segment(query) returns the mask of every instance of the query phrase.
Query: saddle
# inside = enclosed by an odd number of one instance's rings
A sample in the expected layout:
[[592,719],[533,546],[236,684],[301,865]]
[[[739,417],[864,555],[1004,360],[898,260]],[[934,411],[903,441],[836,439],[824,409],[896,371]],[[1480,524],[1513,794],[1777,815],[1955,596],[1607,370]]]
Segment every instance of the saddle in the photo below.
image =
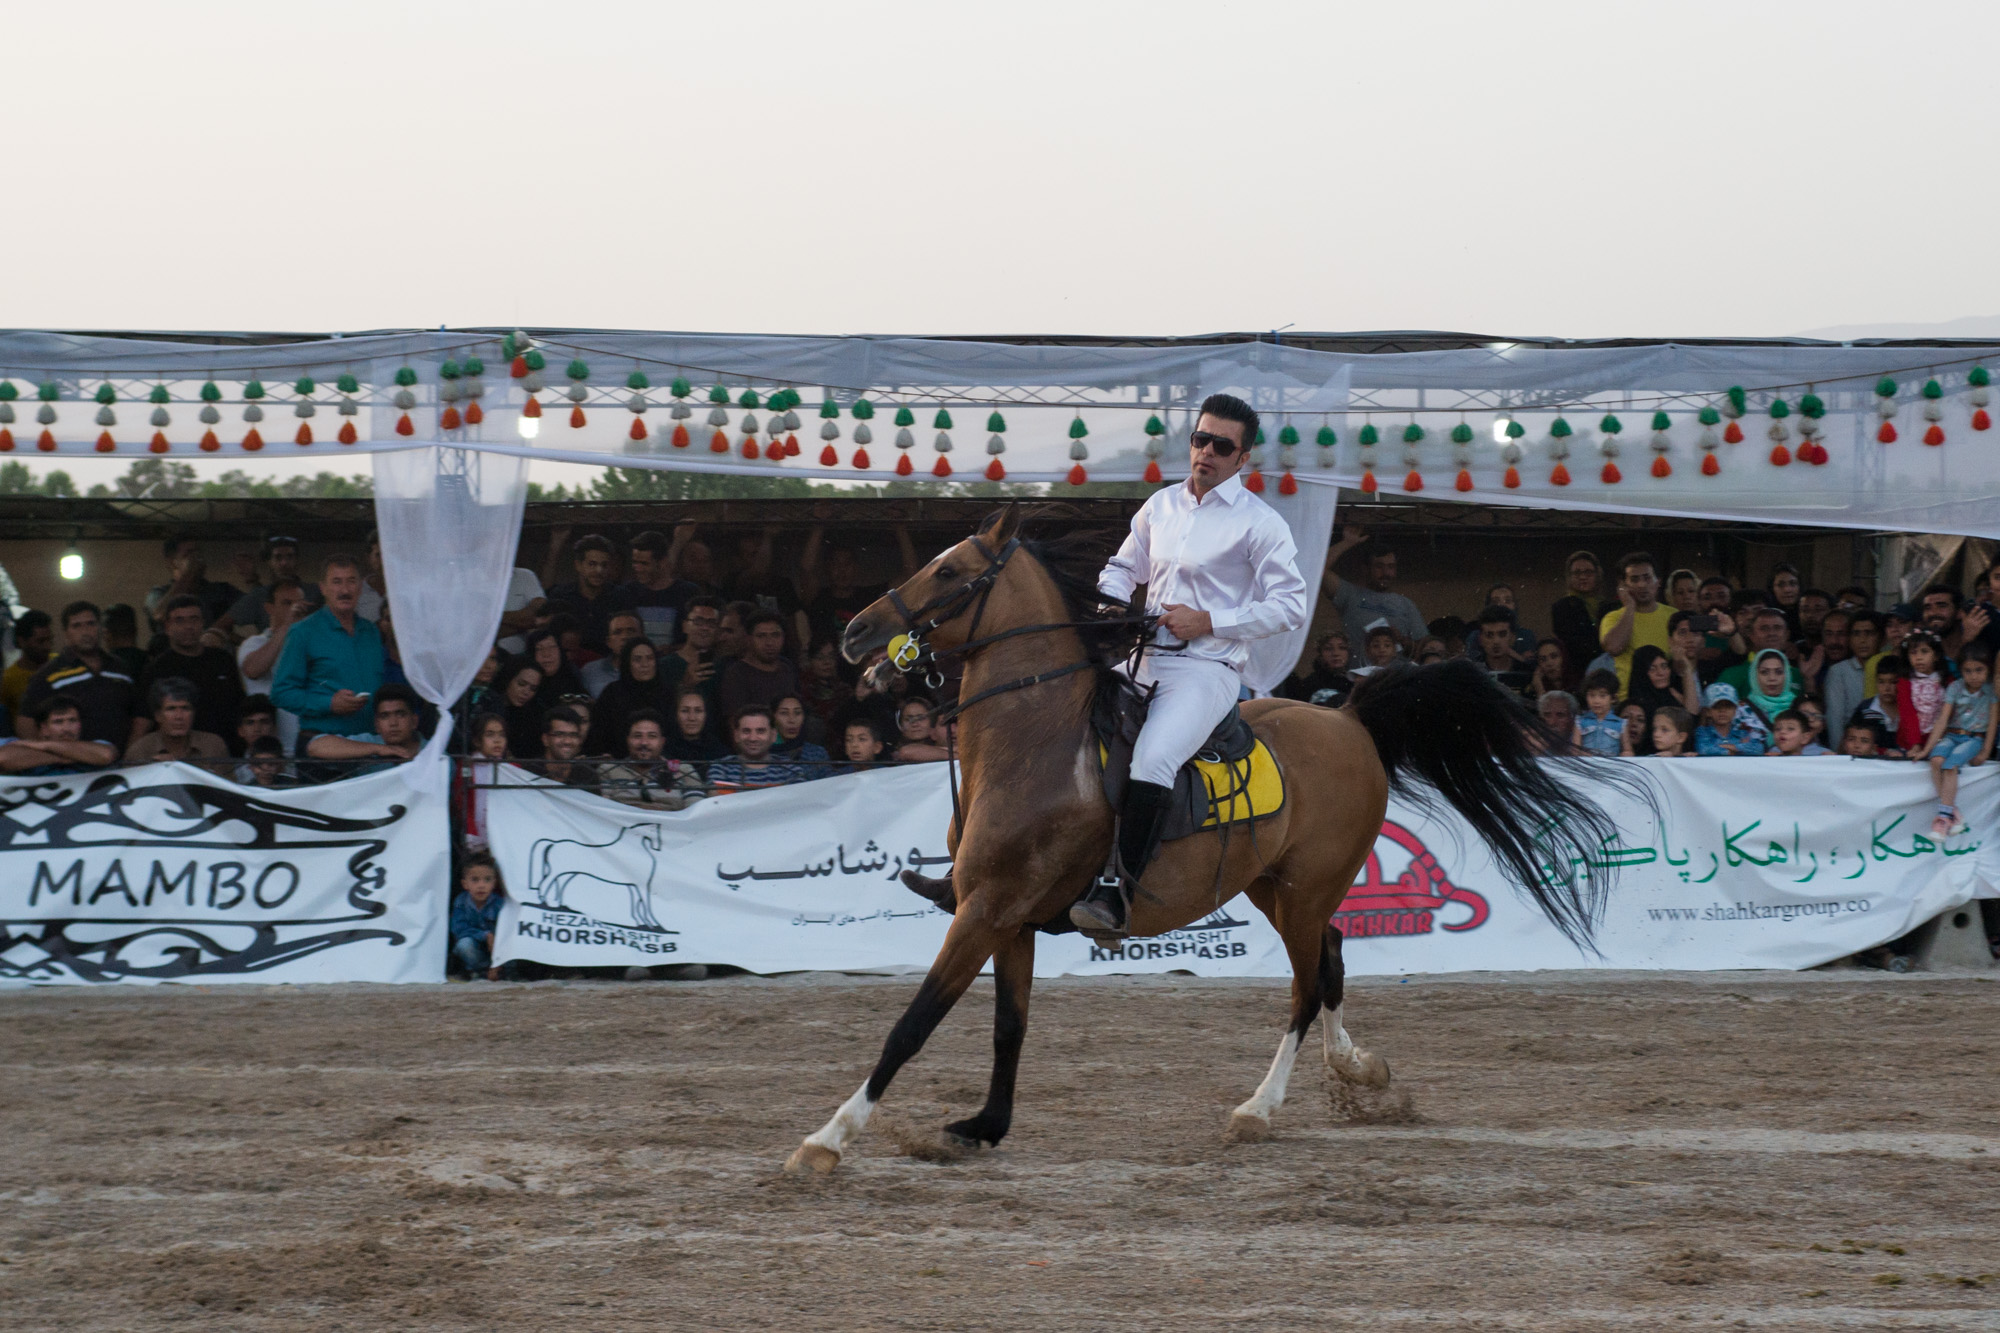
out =
[[[1164,843],[1211,829],[1248,824],[1278,814],[1284,803],[1284,777],[1273,753],[1253,732],[1234,704],[1227,715],[1176,776],[1160,836]],[[1129,778],[1134,744],[1149,712],[1150,696],[1121,674],[1105,673],[1100,679],[1090,718],[1098,740],[1104,792],[1114,811],[1120,808]]]

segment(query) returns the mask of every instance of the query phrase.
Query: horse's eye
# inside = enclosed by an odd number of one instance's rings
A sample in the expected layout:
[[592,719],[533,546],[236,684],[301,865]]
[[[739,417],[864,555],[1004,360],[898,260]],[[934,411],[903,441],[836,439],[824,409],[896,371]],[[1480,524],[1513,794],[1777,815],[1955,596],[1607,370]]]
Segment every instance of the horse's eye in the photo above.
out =
[[935,576],[938,580],[949,580],[956,577],[956,571],[949,565],[939,566]]

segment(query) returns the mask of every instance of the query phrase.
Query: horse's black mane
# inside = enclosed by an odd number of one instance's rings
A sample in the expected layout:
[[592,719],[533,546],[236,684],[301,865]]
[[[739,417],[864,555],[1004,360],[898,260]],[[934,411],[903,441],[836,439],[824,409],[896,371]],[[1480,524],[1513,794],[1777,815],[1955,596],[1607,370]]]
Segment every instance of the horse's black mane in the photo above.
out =
[[1083,624],[1078,631],[1091,655],[1101,660],[1115,660],[1129,653],[1139,640],[1139,625],[1095,623],[1118,614],[1099,610],[1103,599],[1097,588],[1098,577],[1107,561],[1115,552],[1123,534],[1086,529],[1073,530],[1049,537],[1022,538],[1021,549],[1033,556],[1054,582],[1062,598],[1067,619]]

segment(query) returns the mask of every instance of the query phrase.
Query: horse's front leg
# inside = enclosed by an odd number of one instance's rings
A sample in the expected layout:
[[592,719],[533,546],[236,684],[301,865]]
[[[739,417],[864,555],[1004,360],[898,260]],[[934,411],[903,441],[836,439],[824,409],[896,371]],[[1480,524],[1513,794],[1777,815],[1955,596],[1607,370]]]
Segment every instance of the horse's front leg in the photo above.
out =
[[994,1064],[986,1104],[977,1115],[946,1125],[946,1133],[961,1143],[995,1145],[1009,1132],[1020,1053],[1024,1042],[1033,976],[1035,928],[1024,926],[999,946],[994,955],[995,995]]
[[804,1140],[785,1165],[792,1173],[809,1168],[825,1174],[835,1170],[848,1143],[861,1131],[897,1071],[916,1054],[1003,941],[987,922],[963,913],[954,919],[941,949],[918,992],[889,1035],[878,1063],[865,1084],[852,1095],[823,1127]]

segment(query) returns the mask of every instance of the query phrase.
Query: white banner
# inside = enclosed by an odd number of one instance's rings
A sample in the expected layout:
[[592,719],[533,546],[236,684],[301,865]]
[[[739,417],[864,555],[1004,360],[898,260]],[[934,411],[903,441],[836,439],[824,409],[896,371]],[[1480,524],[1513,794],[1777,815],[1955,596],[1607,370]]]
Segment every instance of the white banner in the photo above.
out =
[[0,982],[440,982],[444,978],[449,832],[445,798],[417,796],[394,769],[323,786],[273,789],[239,786],[194,767],[164,763],[94,774],[0,783]]
[[[1365,872],[1335,918],[1347,938],[1346,965],[1355,974],[1589,967],[1689,970],[1810,967],[1898,937],[1925,920],[2000,885],[1989,834],[2000,825],[2000,770],[1967,769],[1959,800],[1972,831],[1936,842],[1926,835],[1935,805],[1925,765],[1830,758],[1637,760],[1660,792],[1659,817],[1632,802],[1611,802],[1623,839],[1601,853],[1619,864],[1620,878],[1599,935],[1601,957],[1581,953],[1510,887],[1466,825],[1394,802]],[[563,788],[491,792],[491,836],[509,891],[498,932],[497,956],[576,966],[693,962],[733,964],[756,972],[927,968],[949,920],[898,884],[904,867],[942,875],[950,804],[942,765],[923,765],[725,797],[677,813],[650,813]],[[1288,975],[1277,933],[1240,897],[1191,928],[1107,951],[1074,934],[1039,939],[1036,970],[1043,975],[1187,970],[1203,975]],[[532,781],[510,769],[504,781]]]

